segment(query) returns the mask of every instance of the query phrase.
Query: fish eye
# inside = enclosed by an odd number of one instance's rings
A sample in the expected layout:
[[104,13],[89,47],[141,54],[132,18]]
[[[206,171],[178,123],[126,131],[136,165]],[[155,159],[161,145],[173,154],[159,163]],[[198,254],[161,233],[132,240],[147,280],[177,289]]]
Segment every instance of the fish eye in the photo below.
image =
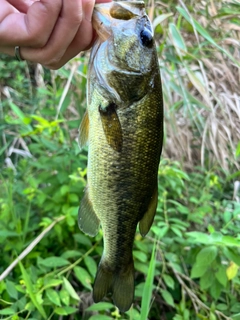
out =
[[116,3],[113,3],[111,10],[110,8],[110,13],[111,17],[120,20],[130,20],[134,15],[133,13],[128,10],[124,8],[120,5]]
[[140,32],[140,39],[143,46],[147,47],[151,47],[153,44],[153,38],[152,34],[149,30],[145,28],[145,29]]

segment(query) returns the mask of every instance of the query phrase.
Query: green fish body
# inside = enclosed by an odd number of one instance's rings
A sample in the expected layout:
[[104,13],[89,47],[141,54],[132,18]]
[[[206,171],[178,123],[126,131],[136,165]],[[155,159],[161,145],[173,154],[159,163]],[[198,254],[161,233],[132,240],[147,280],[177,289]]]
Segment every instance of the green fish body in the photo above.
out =
[[132,250],[136,229],[138,222],[141,235],[145,236],[151,227],[156,210],[158,197],[157,176],[163,137],[163,104],[160,75],[158,62],[151,24],[146,14],[143,2],[134,2],[122,1],[96,5],[93,16],[94,26],[98,34],[98,39],[92,49],[89,65],[88,84],[88,107],[81,124],[79,142],[81,147],[88,142],[88,180],[84,196],[80,205],[78,222],[81,230],[92,237],[98,233],[100,223],[103,231],[104,251],[98,269],[93,290],[93,300],[98,303],[107,293],[111,292],[114,303],[122,311],[127,311],[132,304],[134,293],[134,268]]

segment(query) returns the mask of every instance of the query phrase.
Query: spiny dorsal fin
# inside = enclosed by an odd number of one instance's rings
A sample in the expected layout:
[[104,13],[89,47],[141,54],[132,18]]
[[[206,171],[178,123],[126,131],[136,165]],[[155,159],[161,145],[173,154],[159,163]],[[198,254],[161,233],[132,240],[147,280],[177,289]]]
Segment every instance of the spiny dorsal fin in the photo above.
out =
[[108,143],[115,151],[120,152],[121,152],[122,148],[123,141],[121,124],[120,123],[116,110],[117,109],[117,105],[113,103],[110,103],[107,107],[103,108],[99,105],[99,110],[101,117],[102,124],[106,139]]
[[80,149],[81,149],[86,145],[88,141],[89,127],[89,119],[87,109],[82,119],[79,129],[79,136],[78,141]]

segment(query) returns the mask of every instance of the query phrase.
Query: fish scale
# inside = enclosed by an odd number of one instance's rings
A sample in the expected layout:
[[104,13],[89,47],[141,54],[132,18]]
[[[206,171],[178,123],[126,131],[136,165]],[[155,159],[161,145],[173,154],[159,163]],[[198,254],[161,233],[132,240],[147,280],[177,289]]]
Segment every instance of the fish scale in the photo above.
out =
[[98,232],[100,224],[103,231],[104,249],[95,280],[93,290],[93,298],[95,302],[101,301],[106,294],[111,293],[115,305],[122,311],[128,310],[132,304],[134,293],[134,269],[132,253],[133,245],[137,224],[143,237],[149,231],[155,214],[157,203],[157,176],[163,137],[163,106],[160,75],[155,45],[153,39],[151,25],[145,12],[143,2],[132,2],[123,1],[96,5],[93,16],[94,25],[98,33],[99,38],[93,47],[89,63],[88,86],[88,106],[80,128],[80,148],[88,141],[88,181],[84,196],[80,205],[78,222],[81,230],[91,236],[95,236]]

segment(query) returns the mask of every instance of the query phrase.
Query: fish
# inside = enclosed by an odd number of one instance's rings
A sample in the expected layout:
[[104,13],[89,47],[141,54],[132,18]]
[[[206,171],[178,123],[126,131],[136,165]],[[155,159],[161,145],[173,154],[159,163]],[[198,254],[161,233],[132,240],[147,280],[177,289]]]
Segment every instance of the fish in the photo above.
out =
[[101,224],[103,235],[104,250],[98,268],[93,287],[93,299],[95,303],[101,301],[106,295],[111,294],[114,303],[120,311],[125,312],[130,309],[134,299],[134,264],[132,252],[137,225],[143,237],[147,234],[153,222],[158,202],[158,169],[163,141],[163,100],[160,73],[156,48],[151,23],[146,13],[144,2],[140,1],[117,1],[95,5],[93,16],[93,25],[98,35],[92,49],[89,61],[87,93],[87,109],[79,128],[79,144],[80,148],[88,144],[87,184],[80,205],[78,216],[78,226],[86,234],[93,237],[97,235]]

